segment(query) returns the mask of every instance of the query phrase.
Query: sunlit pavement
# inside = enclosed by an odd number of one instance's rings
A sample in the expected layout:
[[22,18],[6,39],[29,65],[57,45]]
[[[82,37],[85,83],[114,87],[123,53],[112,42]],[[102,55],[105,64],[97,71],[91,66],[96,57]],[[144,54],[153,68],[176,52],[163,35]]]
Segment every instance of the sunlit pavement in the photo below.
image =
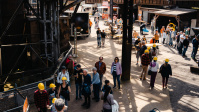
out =
[[[182,58],[182,56],[178,55],[177,51],[173,48],[168,47],[163,45],[158,48],[160,48],[160,52],[158,56],[158,63],[161,65],[164,61],[165,58],[169,58],[171,65],[173,69],[173,76],[169,78],[169,85],[168,89],[162,89],[162,82],[161,75],[158,73],[155,84],[155,87],[152,91],[149,87],[150,76],[147,75],[147,81],[140,81],[139,77],[141,73],[141,67],[136,65],[136,60],[135,51],[132,50],[131,75],[131,80],[127,82],[122,82],[121,86],[121,90],[113,89],[114,97],[118,102],[120,107],[120,112],[147,112],[154,108],[158,108],[162,112],[172,112],[172,107],[175,112],[199,111],[199,97],[198,99],[199,93],[198,94],[199,88],[199,76],[194,74],[190,73],[190,66],[198,66],[194,61],[190,59],[191,48],[188,49],[187,54],[188,58],[186,59]],[[74,58],[74,60],[82,65],[82,68],[85,68],[89,70],[89,74],[91,74],[91,70],[94,65],[98,60],[98,56],[103,56],[105,62],[107,66],[107,70],[103,80],[107,79],[111,81],[111,87],[113,87],[113,79],[111,73],[110,75],[111,64],[116,56],[118,56],[121,62],[122,45],[118,44],[118,40],[112,39],[106,39],[105,46],[104,48],[97,48],[97,42],[96,31],[94,28],[94,21],[93,23],[91,36],[85,39],[86,40],[80,39],[78,41],[78,58]],[[102,105],[103,101],[97,102],[91,101],[91,109],[86,109],[80,106],[85,100],[75,100],[75,86],[73,81],[71,85],[72,90],[71,97],[71,101],[69,101],[69,112],[100,112],[102,109]],[[101,30],[108,27],[103,25],[103,21],[100,21],[99,25],[100,25]],[[148,34],[150,35],[146,35],[148,42],[152,35]],[[134,30],[136,30],[139,32],[138,26],[134,26]],[[91,98],[94,97],[92,93]],[[92,22],[93,18],[91,18]]]

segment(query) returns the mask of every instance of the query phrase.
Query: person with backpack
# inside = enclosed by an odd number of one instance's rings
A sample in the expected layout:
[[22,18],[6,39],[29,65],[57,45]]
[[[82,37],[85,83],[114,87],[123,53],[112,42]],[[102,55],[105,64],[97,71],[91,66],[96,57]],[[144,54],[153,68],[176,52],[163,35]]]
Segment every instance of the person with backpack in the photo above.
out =
[[84,95],[85,101],[82,105],[83,107],[84,105],[87,109],[90,108],[90,102],[91,88],[90,90],[91,82],[91,77],[88,73],[88,71],[89,70],[85,69],[83,71],[84,80],[82,92],[82,95]]
[[193,47],[193,48],[191,56],[193,60],[196,60],[195,57],[197,53],[198,49],[199,41],[199,34],[196,36],[195,37],[192,41]]
[[112,112],[112,105],[116,104],[114,103],[114,99],[112,94],[110,94],[111,90],[111,88],[112,87],[108,86],[105,91],[106,92],[102,93],[101,98],[103,101],[103,112]]
[[157,62],[157,57],[154,57],[153,59],[154,61],[150,63],[149,68],[149,72],[151,72],[150,86],[152,90],[154,87],[155,80],[156,78],[157,72],[159,68],[159,64]]
[[170,59],[165,59],[165,63],[161,65],[159,73],[160,71],[162,78],[162,85],[163,89],[166,88],[167,88],[167,86],[169,75],[173,76],[172,75],[172,70],[170,64],[168,64],[169,60]]
[[66,77],[62,77],[62,83],[59,87],[58,92],[58,98],[62,98],[65,102],[65,105],[68,106],[67,100],[68,102],[70,99],[70,95],[69,94],[71,91],[70,86],[66,83],[67,79]]
[[157,56],[158,53],[157,52],[156,44],[153,44],[153,46],[151,50],[150,51],[152,56],[152,60],[155,56]]

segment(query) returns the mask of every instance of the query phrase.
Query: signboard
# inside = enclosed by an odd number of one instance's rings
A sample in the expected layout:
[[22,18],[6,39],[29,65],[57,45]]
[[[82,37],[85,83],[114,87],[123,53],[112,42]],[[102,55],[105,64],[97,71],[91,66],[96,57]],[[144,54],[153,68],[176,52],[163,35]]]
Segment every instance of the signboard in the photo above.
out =
[[23,112],[28,112],[29,108],[28,100],[26,96],[26,98],[23,106]]
[[108,1],[103,1],[102,4],[102,6],[107,6],[108,8]]

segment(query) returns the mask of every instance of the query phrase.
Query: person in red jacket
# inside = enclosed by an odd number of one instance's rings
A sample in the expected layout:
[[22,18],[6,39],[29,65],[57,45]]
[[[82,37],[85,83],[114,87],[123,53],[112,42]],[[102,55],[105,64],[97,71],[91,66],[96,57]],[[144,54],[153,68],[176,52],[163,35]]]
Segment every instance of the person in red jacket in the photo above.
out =
[[105,75],[106,69],[106,65],[103,61],[103,57],[99,57],[99,61],[95,63],[95,67],[97,68],[97,72],[99,73],[100,77],[100,89],[101,89],[103,77],[104,73]]
[[[141,74],[140,78],[142,81],[142,76],[144,81],[145,79],[146,81],[146,74],[148,70],[148,65],[150,64],[149,51],[147,50],[145,50],[144,53],[141,58],[142,68],[143,69]],[[143,76],[143,75],[144,75],[145,76]]]
[[49,96],[46,90],[45,89],[44,84],[43,83],[39,83],[38,86],[39,89],[34,92],[34,101],[37,108],[38,112],[47,112],[47,108],[49,108]]

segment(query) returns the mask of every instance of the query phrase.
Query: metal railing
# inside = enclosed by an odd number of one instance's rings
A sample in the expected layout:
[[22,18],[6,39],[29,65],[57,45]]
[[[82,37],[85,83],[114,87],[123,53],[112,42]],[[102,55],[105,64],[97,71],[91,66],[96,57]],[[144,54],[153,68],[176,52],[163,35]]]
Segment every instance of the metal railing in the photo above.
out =
[[[15,88],[4,92],[0,92],[0,112],[9,112],[14,110],[18,110],[22,109],[22,106],[17,103],[18,99],[18,94],[19,94],[24,98],[26,96],[28,98],[29,104],[35,103],[34,102],[34,97],[33,99],[34,93],[34,91],[36,91],[38,87],[37,88],[38,83],[44,83],[45,87],[45,89],[49,89],[47,85],[49,85],[51,83],[55,83],[55,79],[56,75],[59,71],[59,70],[63,63],[66,59],[69,54],[71,53],[73,48],[72,47],[71,43],[69,41],[70,47],[70,49],[66,51],[61,54],[58,60],[58,67],[57,65],[56,69],[52,75],[52,76],[46,79],[36,82],[19,87],[14,86],[16,87]],[[24,101],[25,99],[23,99],[23,103]],[[22,99],[18,100],[21,101],[21,100]]]

